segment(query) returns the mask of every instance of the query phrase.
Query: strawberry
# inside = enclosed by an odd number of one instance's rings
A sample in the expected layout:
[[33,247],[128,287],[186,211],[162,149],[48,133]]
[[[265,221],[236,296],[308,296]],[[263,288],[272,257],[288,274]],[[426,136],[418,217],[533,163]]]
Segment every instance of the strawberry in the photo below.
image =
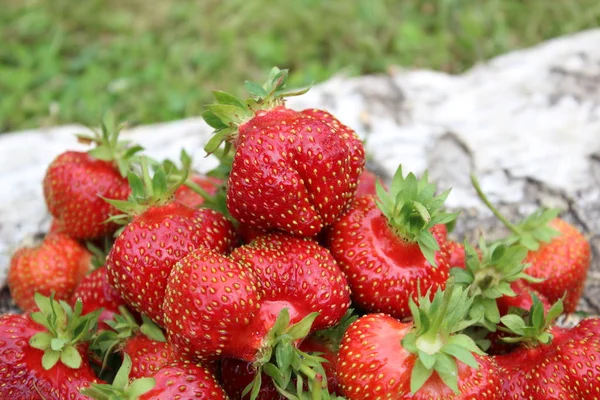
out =
[[450,256],[449,259],[449,263],[450,267],[456,267],[465,268],[465,248],[463,244],[455,241],[448,240],[448,244],[447,245]]
[[579,300],[583,292],[584,285],[590,265],[591,255],[590,245],[586,238],[574,227],[562,219],[558,218],[559,210],[553,209],[546,209],[538,210],[517,225],[510,222],[492,205],[483,192],[475,176],[471,176],[472,183],[479,196],[496,217],[511,231],[511,235],[504,240],[510,243],[518,242],[529,250],[525,261],[530,264],[527,273],[540,280],[529,283],[531,287],[541,293],[552,303],[564,297],[564,312],[569,313],[575,312]]
[[[244,394],[245,389],[252,384],[256,376],[257,372],[256,368],[250,362],[230,358],[222,359],[221,365],[222,387],[231,399],[235,399],[250,400],[250,394]],[[275,386],[270,380],[268,375],[263,372],[261,378],[262,384],[255,400],[283,400],[286,398],[277,391]]]
[[547,311],[551,308],[551,304],[549,300],[539,292],[531,287],[529,283],[524,280],[520,279],[511,283],[511,290],[516,294],[513,297],[503,296],[497,299],[497,303],[500,314],[503,316],[508,314],[510,308],[518,308],[527,310],[530,309],[533,304],[534,295],[536,296],[544,306],[544,310]]
[[227,206],[232,216],[241,223],[262,230],[279,229],[297,236],[312,237],[324,227],[332,224],[347,207],[355,191],[359,177],[364,167],[364,148],[356,134],[325,111],[313,110],[295,111],[285,107],[285,97],[302,94],[307,91],[285,91],[288,71],[274,68],[265,86],[247,82],[246,87],[253,98],[244,102],[224,92],[214,92],[218,104],[210,105],[203,115],[206,122],[215,128],[216,133],[204,149],[211,154],[225,140],[236,149],[228,181]]
[[[142,179],[130,173],[129,180],[133,191],[128,201],[108,200],[115,206],[133,216],[131,222],[126,225],[113,244],[106,261],[107,274],[110,283],[133,310],[146,315],[157,323],[163,324],[161,307],[168,277],[175,263],[199,246],[206,246],[221,252],[228,252],[235,239],[235,232],[231,223],[224,215],[209,209],[194,209],[171,200],[174,192],[187,177],[183,175],[178,181],[171,185],[166,184],[169,178],[163,168],[157,168],[152,179],[144,165]],[[183,159],[184,163],[190,163],[190,159]],[[118,221],[121,216],[114,216]]]
[[596,318],[585,319],[571,329],[552,327],[552,321],[562,313],[562,300],[555,303],[545,314],[543,304],[535,297],[534,302],[526,319],[514,314],[503,317],[502,321],[516,337],[508,337],[503,340],[513,343],[521,343],[520,347],[506,355],[496,356],[501,374],[510,378],[505,380],[502,399],[510,400],[523,399],[595,399],[600,397],[600,319]]
[[[282,234],[273,234],[260,237],[250,244],[237,248],[227,257],[207,248],[198,248],[176,264],[169,278],[163,307],[165,324],[170,340],[180,352],[190,354],[202,360],[209,360],[221,357],[236,358],[254,363],[259,378],[265,364],[272,364],[271,357],[278,355],[277,364],[282,371],[294,370],[308,378],[310,391],[320,391],[321,383],[316,384],[317,371],[322,370],[320,358],[300,352],[296,344],[312,330],[330,327],[339,322],[349,306],[349,290],[345,279],[330,253],[311,239],[296,238]],[[263,371],[273,378],[275,385],[284,390],[291,381],[278,379],[287,373],[275,374],[270,366]],[[303,361],[298,364],[289,364],[292,358]],[[255,391],[260,389],[260,381],[254,385]]]
[[419,297],[419,307],[410,298],[410,306],[414,320],[405,324],[385,314],[369,314],[360,318],[349,327],[343,338],[338,357],[337,376],[341,393],[349,400],[380,399],[499,399],[501,384],[496,364],[492,358],[486,357],[469,337],[459,332],[472,322],[466,319],[472,299],[458,287],[448,286],[444,292],[438,290],[431,302],[429,296]]
[[102,309],[99,319],[99,324],[102,329],[107,328],[103,321],[111,320],[115,314],[119,314],[119,307],[127,305],[117,291],[109,284],[107,274],[106,267],[102,266],[83,277],[75,289],[71,298],[71,304],[74,305],[77,300],[81,301],[83,305],[82,313],[84,315],[99,309]]
[[56,299],[68,301],[80,280],[84,277],[90,267],[91,254],[78,242],[64,234],[57,233],[46,236],[41,243],[33,247],[24,247],[16,251],[12,256],[8,274],[8,283],[13,301],[24,311],[31,311],[35,307],[34,296],[35,292],[48,296],[54,292]]
[[355,198],[349,210],[333,225],[328,233],[328,243],[332,253],[347,276],[355,304],[366,311],[388,313],[397,318],[403,318],[409,315],[408,300],[411,295],[416,298],[418,291],[425,292],[430,288],[434,291],[445,286],[449,269],[449,254],[446,247],[447,230],[444,224],[455,218],[455,214],[443,213],[440,209],[449,191],[434,197],[435,185],[428,182],[426,173],[420,181],[411,173],[404,177],[400,166],[393,179],[389,193],[378,185],[378,200],[371,195]]
[[138,400],[166,399],[228,400],[227,396],[211,374],[206,368],[187,361],[176,361],[162,367],[154,374],[149,377],[131,380],[129,373],[132,367],[132,360],[126,355],[122,364],[112,384],[94,384],[82,391],[87,397],[100,400],[109,399]]
[[94,143],[98,146],[87,152],[68,151],[59,155],[49,166],[43,181],[44,196],[50,213],[57,221],[63,232],[76,239],[91,239],[112,233],[117,229],[117,225],[110,223],[104,223],[111,215],[117,213],[116,209],[104,201],[102,197],[125,200],[129,194],[129,186],[125,177],[129,168],[129,161],[142,148],[138,146],[129,147],[127,142],[118,142],[119,129],[110,118],[105,118],[102,124],[102,132],[90,136],[80,135],[80,140]]
[[81,302],[73,309],[64,302],[59,302],[36,294],[35,301],[40,310],[31,314],[31,316],[8,314],[0,315],[0,399],[84,399],[79,390],[97,381],[93,371],[86,359],[85,351],[86,347],[85,343],[90,340],[98,313],[81,316]]

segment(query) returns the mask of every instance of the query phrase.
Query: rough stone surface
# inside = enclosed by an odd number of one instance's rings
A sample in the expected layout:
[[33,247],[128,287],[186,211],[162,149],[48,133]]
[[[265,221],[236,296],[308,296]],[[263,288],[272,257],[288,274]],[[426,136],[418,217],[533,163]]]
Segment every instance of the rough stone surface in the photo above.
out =
[[[453,187],[448,203],[450,207],[464,209],[455,235],[473,238],[482,230],[490,239],[503,232],[477,199],[469,181],[469,172],[475,171],[493,202],[513,219],[528,213],[541,204],[560,207],[564,210],[563,216],[583,230],[593,245],[594,261],[580,309],[600,314],[600,112],[600,29],[546,42],[536,47],[501,56],[458,76],[423,70],[394,70],[389,75],[354,78],[337,77],[312,89],[307,95],[290,101],[289,106],[296,108],[319,107],[328,109],[353,128],[365,139],[371,161],[382,175],[391,176],[400,162],[408,169],[420,174],[427,168],[442,188]],[[67,149],[83,149],[71,135],[84,129],[74,125],[0,136],[0,288],[3,284],[10,253],[28,235],[46,229],[49,223],[40,185],[46,166],[56,155]],[[197,168],[202,171],[214,166],[214,160],[203,157],[202,145],[210,135],[210,131],[199,118],[171,123],[139,127],[126,132],[127,137],[142,144],[152,156],[176,158],[182,146],[194,155]]]

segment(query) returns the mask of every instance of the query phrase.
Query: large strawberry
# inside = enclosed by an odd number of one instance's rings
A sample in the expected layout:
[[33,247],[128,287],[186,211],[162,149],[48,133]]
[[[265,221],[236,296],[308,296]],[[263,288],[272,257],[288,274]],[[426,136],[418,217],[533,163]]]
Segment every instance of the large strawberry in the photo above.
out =
[[500,399],[501,389],[500,377],[494,360],[485,356],[468,336],[459,333],[472,322],[466,319],[471,301],[466,292],[450,286],[444,292],[438,291],[431,303],[428,296],[420,297],[418,306],[410,299],[413,322],[403,323],[385,314],[369,314],[360,318],[349,327],[344,336],[338,357],[337,372],[338,381],[342,394],[349,400],[378,399],[436,399],[440,400],[459,399]]
[[[128,201],[109,200],[113,205],[126,212],[131,220],[117,237],[107,257],[106,264],[109,281],[131,308],[146,315],[157,323],[162,324],[163,320],[161,307],[168,277],[176,262],[198,247],[203,246],[222,252],[229,251],[235,239],[235,232],[231,222],[218,212],[208,209],[194,209],[179,203],[172,201],[172,196],[186,176],[171,185],[167,185],[168,177],[163,168],[158,167],[151,179],[143,160],[143,178],[130,174],[129,179],[132,189],[132,193]],[[185,163],[191,161],[186,158]]]
[[[295,345],[312,330],[333,326],[342,318],[349,305],[349,290],[345,279],[330,253],[311,239],[302,239],[280,234],[260,236],[251,244],[235,249],[229,258],[205,248],[198,248],[176,264],[169,278],[163,309],[166,328],[170,339],[179,350],[205,360],[221,357],[236,358],[254,363],[260,377],[261,370],[273,377],[276,386],[284,389],[289,385],[292,370],[308,379],[311,390],[321,391],[316,383],[317,374],[313,369],[322,370],[320,358],[301,353]],[[259,391],[260,382],[254,386]]]
[[212,375],[206,368],[188,361],[176,361],[162,367],[156,372],[148,377],[134,379],[129,373],[132,367],[132,360],[126,355],[120,368],[112,384],[92,384],[90,388],[83,389],[83,393],[90,398],[101,400],[115,399],[130,400],[148,400],[187,399],[210,400],[228,400],[228,397]]
[[507,354],[496,357],[501,373],[508,378],[504,383],[502,399],[510,400],[527,399],[538,400],[559,399],[588,400],[600,398],[600,318],[587,318],[571,329],[552,326],[552,321],[562,313],[562,301],[556,302],[546,314],[542,303],[534,298],[534,303],[525,318],[515,314],[508,315],[502,318],[502,322],[515,336],[503,338],[507,341],[522,344],[519,348]]
[[91,255],[83,246],[73,239],[62,233],[54,233],[45,237],[41,243],[33,247],[24,247],[16,251],[12,256],[8,274],[8,283],[13,301],[24,311],[30,311],[35,307],[34,296],[36,292],[49,297],[53,292],[58,300],[70,300],[71,296],[79,282],[86,274],[90,268]]
[[364,166],[364,150],[361,142],[353,131],[339,122],[328,112],[311,109],[299,112],[285,107],[285,97],[304,93],[306,91],[286,92],[285,88],[288,71],[274,68],[268,80],[263,86],[252,83],[245,84],[252,97],[244,102],[224,92],[214,92],[218,104],[209,105],[203,117],[217,132],[205,148],[209,153],[215,151],[223,140],[227,140],[236,150],[228,182],[227,205],[232,216],[243,224],[263,230],[275,228],[300,236],[313,237],[324,227],[333,223],[346,208],[356,189],[357,183]]
[[404,177],[400,166],[393,179],[389,193],[378,187],[378,198],[367,196],[355,198],[348,212],[333,225],[328,233],[328,242],[332,253],[347,276],[352,290],[353,299],[359,307],[370,312],[386,312],[398,318],[409,316],[408,299],[412,295],[415,299],[419,290],[424,293],[430,288],[433,292],[439,287],[443,288],[448,277],[449,265],[449,254],[446,247],[446,227],[442,225],[454,219],[456,215],[442,212],[441,208],[449,191],[434,197],[435,185],[428,182],[427,173],[419,180],[411,173]]
[[81,140],[95,143],[96,147],[87,152],[68,151],[59,155],[49,166],[43,181],[44,196],[50,213],[56,218],[63,232],[76,239],[92,239],[111,233],[118,228],[115,223],[104,223],[111,215],[117,213],[116,209],[101,198],[126,199],[129,194],[129,188],[126,177],[130,160],[142,148],[138,146],[130,146],[125,142],[118,142],[119,129],[109,117],[102,122],[102,134],[95,132],[91,136],[80,135]]
[[492,205],[481,189],[476,177],[472,174],[471,179],[474,187],[482,200],[500,221],[511,231],[511,235],[505,240],[510,243],[518,242],[530,250],[525,261],[531,265],[526,272],[536,278],[540,278],[539,282],[532,282],[528,284],[541,293],[552,303],[564,298],[564,311],[569,314],[575,311],[579,300],[583,292],[584,285],[591,260],[590,245],[586,238],[573,226],[558,217],[559,209],[544,209],[538,210],[518,224],[511,223]]
[[31,399],[85,399],[78,391],[96,380],[95,375],[86,358],[86,342],[90,340],[98,313],[81,316],[81,305],[80,301],[73,309],[64,302],[60,303],[36,294],[36,303],[40,310],[31,314],[31,316],[8,314],[0,316],[0,398],[20,400]]

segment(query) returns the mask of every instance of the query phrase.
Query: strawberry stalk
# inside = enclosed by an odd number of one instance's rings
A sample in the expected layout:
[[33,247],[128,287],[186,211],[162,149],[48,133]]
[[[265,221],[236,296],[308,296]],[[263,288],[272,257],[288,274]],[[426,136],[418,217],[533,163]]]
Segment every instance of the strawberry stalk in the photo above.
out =
[[544,242],[548,243],[554,238],[560,235],[557,230],[548,226],[549,222],[556,218],[561,211],[558,209],[541,209],[537,210],[520,223],[516,225],[512,223],[504,216],[499,211],[491,202],[483,192],[479,182],[475,175],[471,173],[471,181],[475,190],[480,198],[491,212],[513,233],[503,241],[509,244],[519,243],[532,251],[539,249],[540,243]]
[[417,243],[426,259],[432,265],[436,267],[435,252],[439,250],[439,245],[430,230],[437,224],[447,224],[456,219],[458,213],[446,213],[441,209],[450,192],[450,188],[439,195],[435,197],[436,185],[428,181],[428,175],[427,170],[419,181],[412,172],[404,178],[401,165],[399,166],[392,180],[389,190],[387,192],[378,180],[376,184],[377,197],[376,203],[386,217],[390,226],[398,237],[410,242]]
[[[290,325],[289,309],[284,308],[279,314],[272,328],[266,336],[265,341],[254,364],[256,375],[252,383],[245,388],[243,396],[250,394],[250,400],[256,400],[260,390],[263,372],[271,378],[278,392],[287,399],[306,399],[304,392],[304,381],[306,380],[311,399],[322,399],[327,400],[331,398],[327,389],[327,382],[322,378],[326,375],[321,363],[326,362],[324,358],[306,353],[297,348],[296,344],[307,336],[314,321],[319,313],[311,313],[298,323]],[[294,388],[294,378],[296,383]]]

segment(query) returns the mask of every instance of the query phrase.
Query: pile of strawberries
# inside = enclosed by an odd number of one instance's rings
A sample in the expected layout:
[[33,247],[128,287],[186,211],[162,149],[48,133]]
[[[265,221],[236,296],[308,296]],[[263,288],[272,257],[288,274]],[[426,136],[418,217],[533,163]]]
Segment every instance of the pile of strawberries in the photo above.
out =
[[399,168],[387,188],[365,166],[365,150],[356,133],[325,110],[294,111],[286,107],[284,98],[305,93],[286,89],[287,71],[274,68],[265,84],[245,83],[251,98],[243,101],[218,90],[203,117],[216,131],[204,150],[220,158],[220,166],[206,175],[195,174],[185,151],[179,161],[150,159],[140,146],[118,140],[119,127],[113,118],[104,118],[101,131],[79,137],[93,146],[89,152],[67,151],[49,165],[43,184],[45,200],[54,220],[50,231],[40,243],[13,253],[8,279],[13,300],[26,313],[0,315],[0,399],[349,399],[600,399],[600,319],[589,317],[568,330],[552,324],[561,314],[575,312],[590,263],[590,247],[584,236],[550,209],[542,209],[519,223],[507,221],[488,201],[474,176],[472,180],[482,199],[507,227],[510,234],[500,240],[461,244],[448,237],[458,215],[443,209],[449,191],[439,193],[425,172],[420,178]]

